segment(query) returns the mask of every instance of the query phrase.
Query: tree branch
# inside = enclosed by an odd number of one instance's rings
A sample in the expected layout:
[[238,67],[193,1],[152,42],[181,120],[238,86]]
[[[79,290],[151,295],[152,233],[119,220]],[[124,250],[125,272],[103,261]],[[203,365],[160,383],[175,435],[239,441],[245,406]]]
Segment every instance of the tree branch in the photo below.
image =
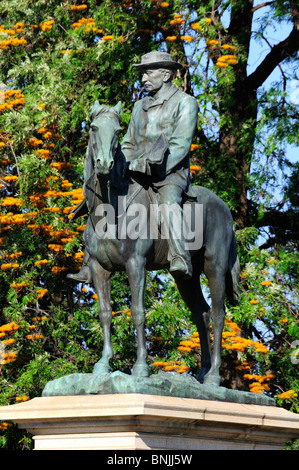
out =
[[15,161],[18,177],[20,177],[20,173],[19,169],[18,162],[16,155],[13,148],[12,143],[8,135],[3,131],[0,132],[2,132],[1,137],[3,136],[6,140],[9,146]]
[[253,12],[252,13],[253,0],[249,0],[246,2],[231,2],[231,19],[230,24],[228,28],[228,32],[229,36],[236,38],[238,43],[243,46],[244,50],[248,53],[250,43],[252,26]]
[[298,240],[299,229],[299,225],[298,218],[295,213],[291,211],[287,211],[283,212],[276,209],[268,209],[263,215],[261,219],[257,221],[257,226],[258,228],[270,226],[271,230],[274,235],[273,237],[269,237],[267,241],[260,247],[264,249],[273,246],[277,243],[281,243],[285,244],[289,241],[294,240],[294,241]]
[[254,7],[253,7],[251,11],[252,11],[252,13],[260,9],[261,8],[274,4],[274,1],[267,1],[269,2],[265,2],[261,4],[257,5]]
[[284,60],[294,54],[299,50],[299,31],[295,26],[294,28],[288,37],[273,47],[263,61],[252,74],[248,76],[245,82],[244,87],[257,90],[256,89],[260,87],[276,67]]

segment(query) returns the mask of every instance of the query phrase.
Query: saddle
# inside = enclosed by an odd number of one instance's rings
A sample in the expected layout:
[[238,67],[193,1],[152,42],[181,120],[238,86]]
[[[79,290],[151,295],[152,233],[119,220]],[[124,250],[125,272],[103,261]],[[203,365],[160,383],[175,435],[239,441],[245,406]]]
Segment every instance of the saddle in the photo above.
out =
[[[139,193],[143,190],[145,191],[150,202],[156,209],[156,221],[158,226],[158,230],[160,231],[161,225],[161,217],[158,209],[160,202],[159,193],[155,188],[151,186],[149,180],[144,183],[144,181],[141,182],[137,176],[130,175],[130,183],[128,186],[128,190],[126,194],[126,207],[122,209],[127,210]],[[76,219],[89,213],[90,211],[90,205],[87,201],[87,196],[71,211],[72,216],[71,221],[75,221]],[[197,202],[199,202],[190,184],[189,187],[182,194],[182,205]],[[87,189],[94,193],[93,196],[99,196],[96,192],[95,184],[92,185],[95,175],[93,175],[86,184]],[[111,203],[115,206],[117,196],[112,199]]]

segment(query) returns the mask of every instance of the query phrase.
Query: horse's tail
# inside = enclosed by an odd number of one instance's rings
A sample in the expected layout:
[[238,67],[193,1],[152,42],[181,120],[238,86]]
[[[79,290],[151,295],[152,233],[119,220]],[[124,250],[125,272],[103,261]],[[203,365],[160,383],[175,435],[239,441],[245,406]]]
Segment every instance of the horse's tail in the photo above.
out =
[[236,240],[234,232],[233,235],[230,247],[229,258],[229,262],[228,269],[226,277],[226,293],[228,300],[231,305],[237,305],[238,301],[239,293],[240,267],[240,265],[237,251],[237,247]]

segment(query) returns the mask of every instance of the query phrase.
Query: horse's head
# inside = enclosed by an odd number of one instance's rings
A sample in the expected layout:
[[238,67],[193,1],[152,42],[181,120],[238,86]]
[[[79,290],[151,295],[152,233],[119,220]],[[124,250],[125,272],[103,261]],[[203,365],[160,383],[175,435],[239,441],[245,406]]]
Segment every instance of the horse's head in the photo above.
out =
[[92,108],[91,117],[92,120],[90,128],[90,139],[96,172],[100,177],[100,175],[104,176],[109,174],[114,164],[114,156],[119,143],[119,134],[122,129],[120,125],[121,117],[121,105],[120,101],[113,109],[104,105],[100,105],[97,100]]

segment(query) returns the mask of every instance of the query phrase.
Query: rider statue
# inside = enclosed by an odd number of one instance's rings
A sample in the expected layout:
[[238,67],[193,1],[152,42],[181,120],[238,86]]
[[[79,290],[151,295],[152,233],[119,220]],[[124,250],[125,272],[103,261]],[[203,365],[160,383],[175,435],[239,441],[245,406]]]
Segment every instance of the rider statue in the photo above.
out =
[[[126,158],[130,174],[139,181],[145,180],[159,196],[159,203],[163,208],[167,204],[177,204],[178,210],[182,210],[182,199],[184,194],[192,198],[193,194],[190,185],[190,149],[195,128],[197,124],[198,106],[196,99],[178,89],[172,82],[174,71],[182,67],[179,63],[172,60],[170,53],[154,51],[141,56],[141,63],[133,65],[143,73],[142,80],[148,95],[134,104],[132,115],[127,132],[121,144],[122,151]],[[173,235],[174,231],[169,220],[168,257],[170,265],[169,272],[176,276],[191,277],[192,269],[190,254],[184,247],[184,239]],[[68,277],[78,282],[93,282],[88,264],[90,255],[85,251],[82,267],[78,274],[69,274]],[[157,148],[160,152],[163,147],[163,161],[155,165],[155,155]]]

